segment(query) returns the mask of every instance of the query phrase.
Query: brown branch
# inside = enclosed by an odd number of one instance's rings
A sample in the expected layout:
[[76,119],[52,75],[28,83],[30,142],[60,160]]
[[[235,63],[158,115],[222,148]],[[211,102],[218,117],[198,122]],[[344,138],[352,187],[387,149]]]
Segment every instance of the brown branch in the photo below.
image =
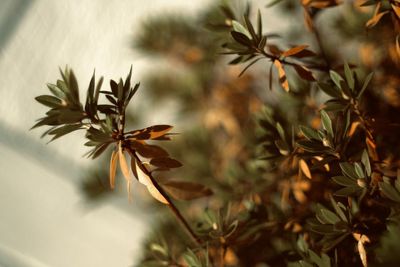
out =
[[202,243],[200,238],[196,235],[192,229],[189,224],[175,205],[172,200],[162,187],[159,184],[152,175],[143,164],[139,157],[137,156],[136,152],[129,147],[125,147],[131,156],[135,158],[136,161],[144,172],[150,179],[152,183],[155,187],[165,199],[168,203],[168,207],[171,209],[175,216],[181,224],[188,234],[193,240],[196,244],[200,246]]

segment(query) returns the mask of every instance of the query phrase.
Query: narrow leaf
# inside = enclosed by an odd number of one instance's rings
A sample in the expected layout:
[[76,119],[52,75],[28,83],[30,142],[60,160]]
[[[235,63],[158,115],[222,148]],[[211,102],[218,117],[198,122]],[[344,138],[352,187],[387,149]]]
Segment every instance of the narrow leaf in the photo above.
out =
[[117,166],[118,157],[119,157],[117,152],[116,151],[112,151],[112,154],[110,160],[110,167],[109,174],[110,186],[113,190],[114,189],[115,183],[115,178]]

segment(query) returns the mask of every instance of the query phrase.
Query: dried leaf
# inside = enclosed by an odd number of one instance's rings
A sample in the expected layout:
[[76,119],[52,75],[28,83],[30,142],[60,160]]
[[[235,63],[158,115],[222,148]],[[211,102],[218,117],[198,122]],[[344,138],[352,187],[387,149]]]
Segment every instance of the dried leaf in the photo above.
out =
[[309,69],[304,66],[298,65],[294,65],[294,68],[297,73],[302,79],[310,81],[315,81],[315,79],[312,73]]
[[279,81],[281,84],[281,85],[286,92],[289,92],[289,85],[287,80],[286,73],[280,61],[278,60],[274,60],[274,64],[278,70],[279,77]]
[[180,181],[168,181],[162,184],[162,185],[169,194],[176,199],[181,200],[189,200],[198,198],[206,196],[212,195],[212,191],[210,189],[203,185],[197,183]]
[[300,159],[299,164],[300,168],[303,173],[307,178],[312,179],[312,176],[309,168],[306,162],[302,159]]
[[400,44],[399,39],[400,35],[399,34],[396,38],[396,51],[398,56],[400,57]]
[[376,25],[384,15],[388,13],[388,11],[380,12],[379,13],[381,6],[381,2],[379,2],[376,6],[373,17],[369,20],[366,23],[366,27],[369,28],[370,28]]
[[299,53],[308,47],[308,45],[299,45],[301,46],[296,46],[291,48],[287,50],[282,53],[282,56],[287,57],[289,57],[295,55]]
[[153,186],[153,182],[152,182],[150,177],[148,176],[147,171],[143,169],[145,167],[135,161],[136,169],[137,178],[139,182],[146,186]]
[[396,15],[399,20],[400,18],[400,7],[396,5],[393,3],[391,5],[393,10]]
[[118,157],[118,153],[115,151],[113,151],[110,160],[110,172],[109,176],[110,182],[110,187],[113,189],[115,185],[115,178],[117,165]]
[[365,243],[370,242],[369,238],[365,235],[356,234],[356,232],[353,236],[358,242],[357,246],[361,261],[364,267],[367,267],[368,265],[367,260],[367,256],[366,251],[364,245]]
[[147,187],[147,188],[152,197],[164,204],[166,204],[168,205],[169,203],[165,198],[157,189],[154,185],[150,185],[148,186]]
[[130,177],[129,168],[121,145],[121,141],[119,144],[118,152],[119,158],[120,168],[124,176],[128,183],[130,181]]
[[182,166],[182,164],[178,161],[174,159],[166,157],[162,157],[160,158],[154,158],[150,161],[150,165],[151,164],[157,167],[166,168],[177,168]]
[[168,152],[161,148],[161,147],[154,145],[147,145],[146,143],[137,141],[132,141],[129,145],[143,157],[148,158],[168,157]]
[[169,132],[173,127],[169,125],[155,125],[143,129],[132,131],[128,138],[136,140],[141,140],[156,139],[163,136]]

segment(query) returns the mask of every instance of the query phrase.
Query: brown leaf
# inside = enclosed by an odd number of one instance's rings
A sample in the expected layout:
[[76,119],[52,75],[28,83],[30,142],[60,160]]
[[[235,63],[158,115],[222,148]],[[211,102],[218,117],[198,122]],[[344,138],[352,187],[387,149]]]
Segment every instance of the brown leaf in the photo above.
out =
[[365,235],[361,235],[357,233],[353,233],[353,236],[358,242],[357,246],[360,258],[362,263],[364,267],[366,267],[368,266],[366,250],[365,249],[364,244],[370,242],[370,239]]
[[309,168],[306,162],[302,159],[300,159],[299,164],[300,168],[305,176],[310,179],[312,179],[312,176]]
[[400,57],[400,49],[399,38],[399,34],[396,38],[396,51],[398,56]]
[[289,86],[286,75],[285,71],[280,61],[278,60],[274,60],[274,64],[276,67],[278,71],[279,77],[279,81],[281,84],[283,88],[286,92],[289,92]]
[[128,183],[130,181],[130,177],[129,168],[123,150],[121,146],[121,141],[119,144],[119,148],[118,152],[119,158],[120,168],[124,176]]
[[134,157],[131,157],[131,169],[134,176],[138,181],[138,175],[136,169],[136,161]]
[[396,15],[399,20],[400,18],[400,7],[396,5],[393,3],[391,5],[393,10]]
[[149,186],[153,186],[153,182],[152,182],[150,177],[148,176],[147,171],[142,168],[146,168],[140,164],[139,163],[135,161],[135,173],[136,171],[138,181],[144,185],[148,187]]
[[169,203],[165,198],[157,189],[154,185],[150,185],[148,186],[147,187],[147,188],[152,197],[164,204],[166,204],[168,205]]
[[118,157],[118,153],[115,151],[113,151],[110,160],[110,172],[109,176],[110,182],[110,187],[113,189],[115,185],[115,178],[117,165]]
[[136,140],[144,140],[161,138],[162,137],[170,131],[173,127],[169,125],[155,125],[143,129],[137,130],[132,132],[129,138]]
[[180,181],[168,181],[162,184],[162,185],[165,190],[173,197],[176,199],[181,200],[190,200],[206,196],[212,195],[212,191],[210,189],[203,185],[197,183]]
[[307,45],[299,45],[301,46],[296,46],[291,48],[287,50],[282,53],[282,56],[287,57],[289,57],[295,55],[299,53],[308,47]]
[[379,2],[376,6],[373,17],[369,20],[367,21],[366,26],[367,28],[371,28],[376,25],[385,14],[389,11],[379,12],[381,7],[381,2]]
[[282,52],[277,46],[272,44],[268,44],[267,46],[270,52],[273,54],[278,56],[282,54]]
[[310,81],[315,81],[315,79],[312,73],[309,69],[304,66],[298,65],[294,65],[294,68],[297,73],[302,79]]
[[144,143],[142,143],[138,141],[131,141],[130,144],[131,148],[132,148],[136,151],[142,156],[146,158],[153,158],[164,157],[168,157],[168,152],[161,148],[161,147],[154,145],[149,145],[143,142]]
[[153,158],[150,162],[150,164],[160,168],[177,168],[182,166],[182,164],[178,161],[174,159],[166,157],[162,157],[160,158]]

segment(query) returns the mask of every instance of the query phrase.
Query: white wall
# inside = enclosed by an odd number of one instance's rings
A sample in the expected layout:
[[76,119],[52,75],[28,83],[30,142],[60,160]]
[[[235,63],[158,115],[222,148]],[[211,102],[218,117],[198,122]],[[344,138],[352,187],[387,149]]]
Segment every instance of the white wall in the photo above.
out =
[[[82,88],[86,88],[94,67],[99,75],[105,75],[106,80],[126,75],[132,63],[135,80],[140,80],[140,75],[145,71],[148,60],[133,52],[130,46],[132,36],[138,30],[139,22],[151,13],[161,14],[170,10],[180,10],[185,13],[192,12],[207,1],[169,0],[140,1],[136,0],[38,0],[32,2],[4,47],[0,48],[0,210],[0,266],[18,267],[27,266],[94,267],[131,266],[140,254],[141,241],[147,230],[145,218],[141,218],[136,203],[131,204],[133,213],[120,208],[121,197],[104,202],[93,210],[87,210],[77,189],[78,171],[89,164],[90,160],[82,160],[81,155],[87,150],[82,146],[83,140],[76,135],[45,146],[45,140],[39,140],[40,130],[28,131],[34,120],[40,117],[45,110],[32,99],[37,95],[47,93],[45,84],[58,78],[58,66],[69,65],[74,69]],[[3,8],[13,0],[3,0]]]

